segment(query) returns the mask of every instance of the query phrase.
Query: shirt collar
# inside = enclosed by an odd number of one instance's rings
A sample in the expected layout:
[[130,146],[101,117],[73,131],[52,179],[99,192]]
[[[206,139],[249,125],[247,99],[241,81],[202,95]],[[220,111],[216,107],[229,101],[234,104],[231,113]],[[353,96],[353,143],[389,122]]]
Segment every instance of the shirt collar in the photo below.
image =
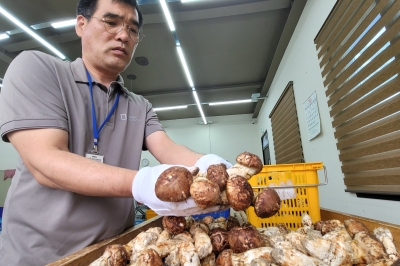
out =
[[[74,79],[77,82],[84,83],[88,83],[88,80],[86,74],[86,70],[82,59],[81,58],[77,58],[76,60],[71,63],[71,68]],[[129,95],[129,91],[124,87],[124,81],[121,75],[119,73],[116,80],[116,82],[120,84],[121,91]],[[96,79],[92,77],[93,78],[93,82],[98,83]],[[113,87],[115,86],[110,86]]]

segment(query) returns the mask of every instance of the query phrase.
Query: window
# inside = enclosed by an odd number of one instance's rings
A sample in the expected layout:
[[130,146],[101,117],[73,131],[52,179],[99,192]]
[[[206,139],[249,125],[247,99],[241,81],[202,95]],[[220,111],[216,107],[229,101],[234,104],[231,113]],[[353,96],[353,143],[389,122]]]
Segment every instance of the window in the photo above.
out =
[[346,191],[350,192],[371,194],[400,195],[400,79],[399,75],[400,65],[399,59],[400,53],[399,29],[400,25],[400,1],[388,0],[375,1],[371,0],[361,1],[339,0],[335,6],[315,39],[325,88],[333,126],[343,172]]
[[284,91],[271,112],[269,116],[271,120],[272,132],[275,152],[276,164],[297,163],[304,162],[304,158],[301,140],[296,107],[293,88],[293,82],[289,82]]

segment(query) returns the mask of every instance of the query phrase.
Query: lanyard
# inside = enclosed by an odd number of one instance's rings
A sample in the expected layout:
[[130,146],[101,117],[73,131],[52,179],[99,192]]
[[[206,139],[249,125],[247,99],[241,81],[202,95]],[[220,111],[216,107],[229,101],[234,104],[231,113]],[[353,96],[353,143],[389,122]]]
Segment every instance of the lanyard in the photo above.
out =
[[118,92],[113,106],[109,113],[98,130],[97,125],[96,114],[94,104],[93,95],[92,80],[89,72],[86,69],[86,72],[88,79],[92,104],[92,119],[94,138],[94,152],[97,153],[98,151],[97,146],[100,132],[103,128],[106,123],[114,112],[117,106],[119,101],[120,93]]

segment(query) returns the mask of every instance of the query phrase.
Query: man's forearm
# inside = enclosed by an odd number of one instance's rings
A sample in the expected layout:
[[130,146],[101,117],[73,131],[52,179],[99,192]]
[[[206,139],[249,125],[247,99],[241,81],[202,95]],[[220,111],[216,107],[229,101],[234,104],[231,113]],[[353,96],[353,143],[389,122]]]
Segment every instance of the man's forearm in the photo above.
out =
[[57,129],[32,129],[12,132],[8,134],[10,141],[20,154],[22,159],[29,170],[40,184],[53,188],[62,189],[86,195],[97,196],[110,196],[131,197],[131,187],[136,171],[115,167],[97,162],[72,153],[68,149],[68,132]]
[[54,188],[66,190],[85,195],[95,196],[126,197],[132,197],[131,189],[133,178],[137,171],[116,167],[96,162],[66,151],[54,150],[43,156],[34,163],[27,165],[29,169],[40,184]]

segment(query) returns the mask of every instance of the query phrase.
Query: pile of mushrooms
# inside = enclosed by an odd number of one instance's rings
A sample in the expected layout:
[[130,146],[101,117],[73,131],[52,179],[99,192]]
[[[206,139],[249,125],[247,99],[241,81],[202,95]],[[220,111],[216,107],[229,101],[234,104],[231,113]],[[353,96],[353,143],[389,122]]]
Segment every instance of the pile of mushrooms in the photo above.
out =
[[304,212],[302,220],[303,227],[295,231],[290,230],[283,224],[265,228],[256,228],[248,223],[241,224],[233,215],[226,219],[222,217],[215,219],[209,215],[196,222],[192,217],[162,217],[163,228],[155,227],[140,233],[135,238],[125,245],[109,245],[102,256],[89,266],[124,266],[128,265],[155,266],[213,266],[261,266],[294,265],[305,266],[322,265],[338,266],[355,265],[380,266],[399,265],[400,261],[391,233],[387,228],[379,227],[370,232],[362,223],[351,219],[346,220],[342,223],[338,220],[319,221],[314,224],[308,214]]
[[193,168],[191,171],[184,167],[172,167],[163,172],[158,179],[155,185],[155,191],[156,195],[160,200],[170,202],[180,202],[192,197],[198,206],[205,209],[212,206],[219,205],[231,207],[236,211],[245,211],[249,206],[254,206],[256,215],[261,218],[267,218],[272,216],[277,213],[280,208],[281,201],[278,194],[274,189],[270,188],[265,189],[256,195],[248,181],[252,176],[258,174],[262,169],[262,163],[260,159],[257,155],[247,152],[243,152],[236,157],[236,164],[227,170],[225,164],[218,164],[209,166],[206,173],[201,173],[198,168]]

